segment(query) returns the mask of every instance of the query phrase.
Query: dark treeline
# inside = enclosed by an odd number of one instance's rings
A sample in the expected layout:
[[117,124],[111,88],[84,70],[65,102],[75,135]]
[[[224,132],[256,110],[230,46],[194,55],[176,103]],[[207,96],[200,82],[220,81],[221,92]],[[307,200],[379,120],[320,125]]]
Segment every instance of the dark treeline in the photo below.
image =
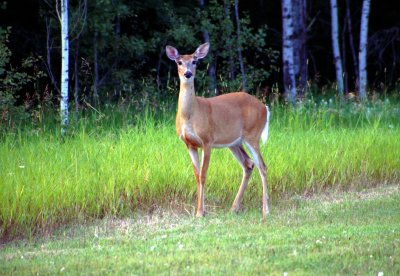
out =
[[[69,0],[70,80],[70,103],[74,102],[77,108],[86,104],[97,106],[104,103],[128,101],[138,105],[146,104],[155,105],[177,94],[177,81],[175,67],[165,56],[165,44],[176,46],[183,53],[192,53],[196,46],[205,41],[211,42],[210,55],[202,62],[196,90],[208,96],[244,88],[251,93],[264,97],[278,96],[283,93],[282,76],[282,23],[281,0],[262,1],[204,0],[194,1],[188,0],[172,1],[152,0],[146,1],[128,0]],[[2,122],[17,107],[27,109],[48,104],[57,104],[60,84],[60,24],[57,13],[60,7],[59,0],[10,0],[1,3],[0,50],[0,95]],[[369,91],[380,94],[397,89],[399,85],[400,39],[400,2],[384,0],[380,1],[372,0],[369,23],[368,48],[368,79]],[[303,0],[305,19],[305,35],[307,66],[307,86],[315,93],[320,93],[335,84],[335,68],[332,51],[330,24],[330,1]],[[340,50],[346,79],[345,93],[356,91],[357,82],[353,47],[358,54],[362,0],[338,0]],[[240,38],[238,34],[238,23],[240,23]]]

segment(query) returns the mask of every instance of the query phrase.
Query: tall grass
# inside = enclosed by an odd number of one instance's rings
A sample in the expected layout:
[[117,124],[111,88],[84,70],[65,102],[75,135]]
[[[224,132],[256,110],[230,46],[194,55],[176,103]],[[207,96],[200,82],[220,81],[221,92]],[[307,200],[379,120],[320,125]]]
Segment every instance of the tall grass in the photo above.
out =
[[[166,205],[172,202],[192,204],[197,192],[189,157],[183,143],[176,137],[172,112],[161,114],[148,111],[136,115],[125,109],[115,108],[89,114],[71,126],[70,135],[64,143],[60,143],[59,130],[52,124],[43,123],[39,126],[29,126],[20,131],[6,133],[0,143],[0,237],[6,238],[34,234],[38,231],[49,231],[61,224],[106,216],[126,216],[140,208],[156,205]],[[293,108],[278,106],[272,107],[270,138],[262,150],[269,169],[268,179],[271,198],[277,199],[284,194],[318,191],[328,187],[345,188],[356,185],[362,186],[385,182],[398,182],[400,178],[400,108],[397,103],[381,102],[366,105],[354,104],[339,107],[333,102],[309,103]],[[206,203],[229,207],[233,200],[241,179],[242,171],[228,150],[213,150],[206,188]],[[261,185],[258,173],[254,174],[245,195],[244,204],[255,207],[261,203]]]

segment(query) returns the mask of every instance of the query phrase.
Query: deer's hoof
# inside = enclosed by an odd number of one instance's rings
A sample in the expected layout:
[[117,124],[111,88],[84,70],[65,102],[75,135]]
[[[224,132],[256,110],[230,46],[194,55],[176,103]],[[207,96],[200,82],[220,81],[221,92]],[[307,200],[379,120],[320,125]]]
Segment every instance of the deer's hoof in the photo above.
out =
[[232,208],[230,210],[232,213],[237,214],[239,213],[239,208],[237,207],[232,206]]
[[199,210],[196,214],[196,217],[200,218],[205,216],[205,212],[203,211],[204,212],[199,212]]

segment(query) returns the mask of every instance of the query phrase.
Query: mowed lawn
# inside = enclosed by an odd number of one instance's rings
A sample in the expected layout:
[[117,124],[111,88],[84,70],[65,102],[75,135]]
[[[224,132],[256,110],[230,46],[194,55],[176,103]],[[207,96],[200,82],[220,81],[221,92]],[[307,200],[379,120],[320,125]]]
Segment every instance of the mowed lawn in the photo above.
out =
[[57,230],[52,236],[45,238],[35,238],[31,240],[17,240],[0,246],[0,274],[11,274],[15,275],[28,274],[136,274],[143,275],[162,274],[185,275],[189,274],[224,275],[281,275],[285,273],[292,275],[310,274],[315,275],[337,274],[352,275],[377,275],[381,272],[385,275],[400,275],[400,185],[385,185],[375,188],[349,192],[328,192],[310,197],[302,196],[295,196],[288,199],[280,199],[272,203],[271,214],[265,222],[261,221],[261,213],[255,209],[245,210],[237,215],[226,212],[224,208],[208,206],[209,214],[203,219],[195,219],[189,206],[188,212],[172,210],[156,210],[153,215],[136,213],[133,217],[122,219],[107,218]]

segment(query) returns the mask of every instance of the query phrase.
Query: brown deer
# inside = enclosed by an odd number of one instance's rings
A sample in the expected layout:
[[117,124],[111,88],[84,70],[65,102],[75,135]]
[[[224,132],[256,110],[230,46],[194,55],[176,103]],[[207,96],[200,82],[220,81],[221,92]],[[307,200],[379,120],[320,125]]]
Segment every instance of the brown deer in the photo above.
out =
[[[171,46],[166,46],[166,53],[168,58],[176,62],[180,81],[180,88],[176,121],[176,133],[185,143],[191,159],[197,184],[197,192],[198,196],[196,217],[201,217],[205,215],[204,200],[204,190],[207,172],[210,158],[211,148],[217,148],[228,147],[239,162],[243,169],[243,178],[231,210],[238,213],[242,197],[250,178],[254,165],[258,168],[261,177],[263,190],[262,205],[263,219],[269,213],[267,187],[267,169],[260,152],[260,137],[264,144],[268,138],[269,118],[269,108],[263,104],[256,98],[244,92],[238,92],[226,94],[210,98],[196,97],[194,83],[197,61],[205,57],[209,50],[209,42],[199,46],[192,55],[180,55],[177,49]],[[202,157],[200,163],[198,153],[198,148],[202,148]],[[245,144],[251,155],[252,160],[244,149],[243,144]]]

